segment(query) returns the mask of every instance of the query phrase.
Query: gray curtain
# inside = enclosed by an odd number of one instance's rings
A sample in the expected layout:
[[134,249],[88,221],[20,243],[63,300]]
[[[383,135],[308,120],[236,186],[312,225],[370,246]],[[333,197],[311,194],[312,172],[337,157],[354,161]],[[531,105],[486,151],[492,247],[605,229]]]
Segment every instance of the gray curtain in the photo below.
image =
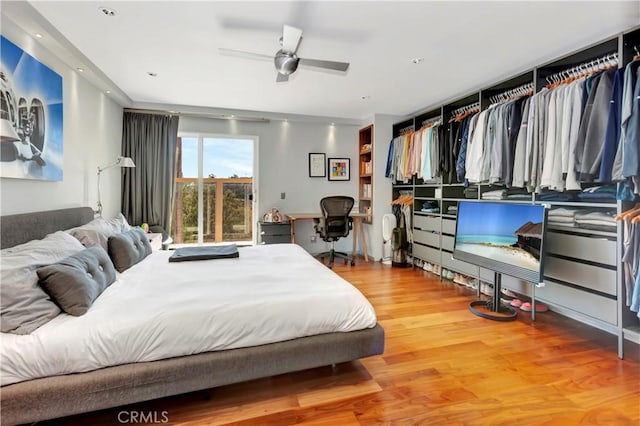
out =
[[124,168],[124,177],[122,183],[122,212],[131,225],[144,223],[162,226],[165,230],[169,231],[171,223],[171,214],[175,185],[177,136],[179,116],[172,116],[129,112],[125,111],[123,119],[123,130],[122,155],[133,158],[136,168]]

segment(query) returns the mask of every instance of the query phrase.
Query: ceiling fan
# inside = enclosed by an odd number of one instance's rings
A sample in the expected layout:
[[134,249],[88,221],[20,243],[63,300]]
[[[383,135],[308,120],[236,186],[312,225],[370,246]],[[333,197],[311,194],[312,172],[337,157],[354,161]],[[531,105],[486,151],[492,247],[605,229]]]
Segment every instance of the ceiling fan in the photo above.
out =
[[303,58],[298,57],[296,53],[302,38],[302,30],[288,25],[284,25],[283,30],[283,34],[280,40],[281,49],[276,52],[274,56],[242,51],[232,49],[218,48],[221,53],[253,59],[264,59],[273,60],[278,74],[275,82],[283,82],[288,81],[289,75],[296,71],[299,64],[313,67],[346,72],[350,63],[323,60]]

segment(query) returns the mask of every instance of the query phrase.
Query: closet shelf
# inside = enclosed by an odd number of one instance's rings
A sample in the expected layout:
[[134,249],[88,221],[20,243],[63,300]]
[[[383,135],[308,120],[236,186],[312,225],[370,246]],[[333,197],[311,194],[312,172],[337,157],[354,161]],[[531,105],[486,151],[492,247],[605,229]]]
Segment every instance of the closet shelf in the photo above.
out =
[[541,205],[548,204],[554,206],[560,206],[583,207],[593,207],[610,208],[614,209],[618,207],[616,203],[603,203],[583,202],[577,201],[573,202],[544,200],[536,200],[535,203]]
[[614,231],[610,232],[585,228],[578,227],[564,226],[553,224],[548,224],[547,230],[551,230],[562,231],[580,234],[589,235],[595,235],[599,236],[616,238],[618,234]]
[[417,210],[413,212],[415,215],[424,216],[440,217],[440,213],[423,212],[419,210]]

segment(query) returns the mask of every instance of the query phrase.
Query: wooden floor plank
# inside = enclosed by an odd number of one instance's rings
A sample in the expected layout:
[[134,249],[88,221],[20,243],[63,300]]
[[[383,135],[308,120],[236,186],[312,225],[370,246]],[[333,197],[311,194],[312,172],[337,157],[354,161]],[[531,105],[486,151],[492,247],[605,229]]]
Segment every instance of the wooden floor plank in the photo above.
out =
[[468,302],[476,298],[476,292],[418,269],[393,268],[379,263],[359,261],[355,267],[338,264],[333,269],[361,290],[370,300],[386,333],[386,349],[383,355],[330,367],[324,367],[212,389],[208,393],[198,392],[41,423],[45,425],[117,425],[117,414],[123,410],[166,412],[170,425],[208,425],[231,424],[241,426],[266,425],[430,425],[623,425],[640,424],[640,351],[637,345],[627,344],[625,361],[617,358],[616,337],[550,312],[537,314],[537,322],[532,322],[529,314],[520,312],[516,321],[504,323],[478,318],[468,311]]

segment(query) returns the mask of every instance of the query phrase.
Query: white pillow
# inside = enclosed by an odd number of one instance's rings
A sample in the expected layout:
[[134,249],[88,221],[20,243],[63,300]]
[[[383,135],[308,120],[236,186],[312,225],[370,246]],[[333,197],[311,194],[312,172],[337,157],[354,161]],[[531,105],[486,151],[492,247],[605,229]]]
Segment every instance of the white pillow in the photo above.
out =
[[84,249],[78,240],[64,232],[60,231],[47,235],[43,240],[35,240],[9,248],[0,250],[0,328],[2,332],[8,332],[18,334],[28,334],[55,317],[61,312],[59,308],[41,288],[38,284],[37,268],[58,262]]
[[118,215],[111,219],[107,221],[116,233],[119,233],[128,231],[132,228],[131,227],[122,213],[118,213]]
[[112,225],[102,217],[99,217],[82,226],[70,229],[66,231],[74,237],[85,247],[90,247],[97,244],[101,246],[106,252],[108,249],[108,238],[120,232],[115,230],[115,225]]

